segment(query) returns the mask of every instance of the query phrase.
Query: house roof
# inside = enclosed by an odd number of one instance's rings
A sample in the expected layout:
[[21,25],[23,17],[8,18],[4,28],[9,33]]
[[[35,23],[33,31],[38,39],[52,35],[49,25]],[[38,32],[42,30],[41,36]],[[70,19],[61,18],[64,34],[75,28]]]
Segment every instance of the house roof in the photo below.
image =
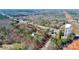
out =
[[67,24],[66,23],[65,28],[69,28],[73,25],[70,24]]

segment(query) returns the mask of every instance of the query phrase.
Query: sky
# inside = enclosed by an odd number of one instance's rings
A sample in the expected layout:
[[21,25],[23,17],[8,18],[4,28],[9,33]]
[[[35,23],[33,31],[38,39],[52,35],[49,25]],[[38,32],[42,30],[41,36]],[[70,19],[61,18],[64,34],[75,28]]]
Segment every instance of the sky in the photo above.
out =
[[0,0],[0,9],[70,9],[68,8],[73,9],[79,9],[79,0]]

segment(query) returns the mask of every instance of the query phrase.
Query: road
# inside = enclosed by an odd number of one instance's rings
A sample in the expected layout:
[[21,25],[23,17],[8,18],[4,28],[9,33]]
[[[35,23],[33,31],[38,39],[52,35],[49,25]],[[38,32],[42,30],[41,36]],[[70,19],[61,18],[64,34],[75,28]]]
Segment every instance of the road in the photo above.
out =
[[40,49],[43,50],[47,50],[51,49],[50,45],[51,47],[51,41],[50,38],[43,48]]

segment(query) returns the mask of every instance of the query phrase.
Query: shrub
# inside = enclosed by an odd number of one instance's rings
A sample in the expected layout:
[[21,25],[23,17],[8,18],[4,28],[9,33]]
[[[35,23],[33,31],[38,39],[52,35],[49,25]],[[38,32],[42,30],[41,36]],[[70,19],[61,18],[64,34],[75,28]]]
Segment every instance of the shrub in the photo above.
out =
[[66,43],[68,41],[66,40],[68,39],[64,38],[60,40],[62,40],[62,43]]
[[62,40],[60,39],[53,39],[52,42],[55,46],[56,45],[57,48],[61,46],[62,44]]
[[15,50],[22,50],[26,49],[26,46],[22,43],[14,43],[13,46]]

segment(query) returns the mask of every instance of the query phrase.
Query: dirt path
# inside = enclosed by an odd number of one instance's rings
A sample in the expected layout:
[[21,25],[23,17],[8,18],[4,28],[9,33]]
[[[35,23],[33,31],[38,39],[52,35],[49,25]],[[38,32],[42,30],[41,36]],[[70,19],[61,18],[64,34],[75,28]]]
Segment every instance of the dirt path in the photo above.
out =
[[53,48],[51,43],[51,39],[50,38],[43,48],[40,49],[42,50],[52,50]]

